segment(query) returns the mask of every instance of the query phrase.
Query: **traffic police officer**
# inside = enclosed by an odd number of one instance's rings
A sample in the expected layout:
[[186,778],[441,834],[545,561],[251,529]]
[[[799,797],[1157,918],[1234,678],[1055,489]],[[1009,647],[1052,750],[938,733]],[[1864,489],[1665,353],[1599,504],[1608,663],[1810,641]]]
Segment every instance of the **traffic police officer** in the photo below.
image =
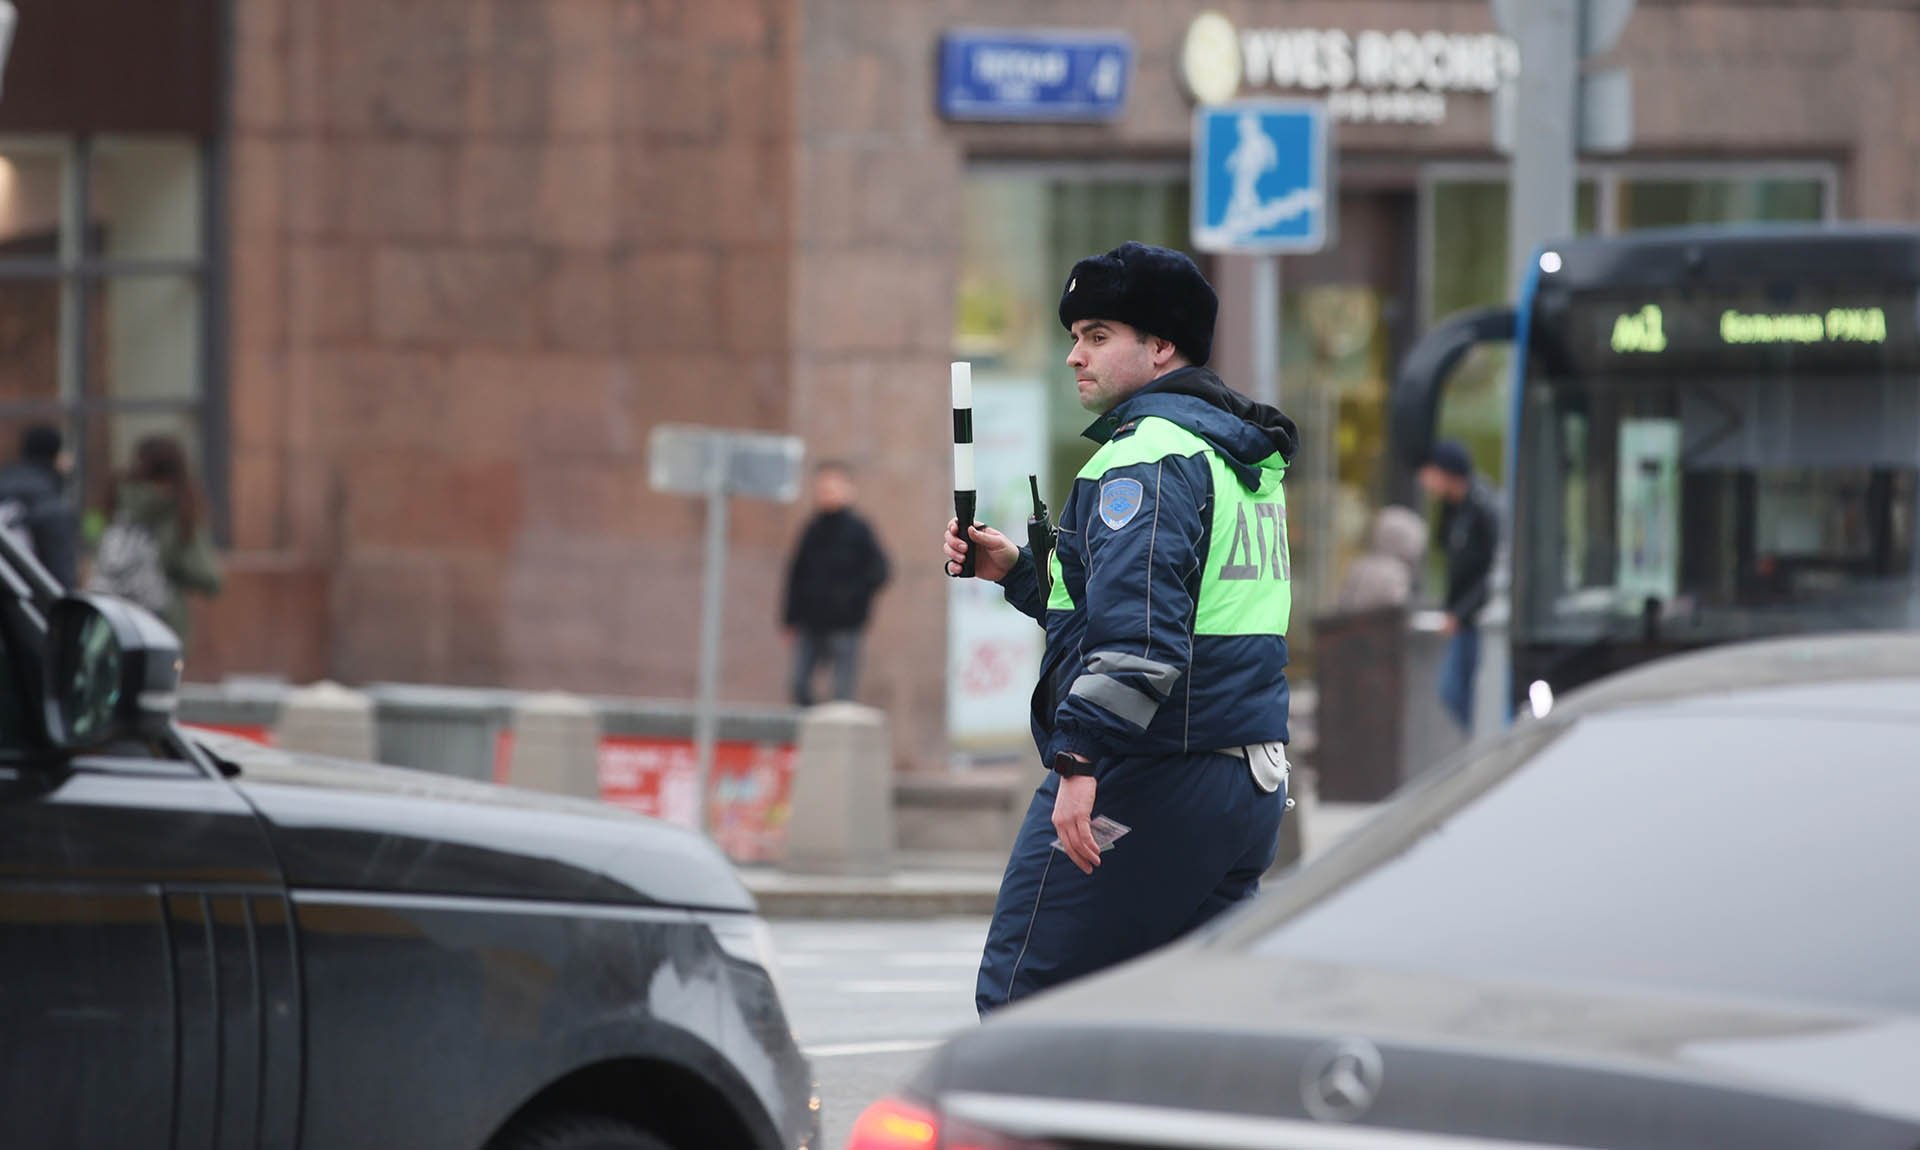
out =
[[[1076,478],[1062,513],[1046,599],[1032,553],[989,527],[969,528],[979,576],[1001,582],[1008,602],[1046,626],[1047,642],[1032,715],[1036,744],[1051,773],[1035,793],[1008,862],[979,972],[975,1002],[981,1014],[1169,942],[1252,894],[1274,857],[1286,793],[1289,695],[1285,676],[1290,570],[1282,479],[1296,448],[1297,428],[1282,412],[1239,395],[1207,369],[1218,299],[1191,259],[1176,251],[1131,242],[1074,265],[1059,303],[1081,404],[1101,416],[1084,434],[1102,446]],[[955,563],[965,554],[957,523],[949,522],[945,556]],[[1128,829],[1103,852],[1095,836],[1107,819]]]

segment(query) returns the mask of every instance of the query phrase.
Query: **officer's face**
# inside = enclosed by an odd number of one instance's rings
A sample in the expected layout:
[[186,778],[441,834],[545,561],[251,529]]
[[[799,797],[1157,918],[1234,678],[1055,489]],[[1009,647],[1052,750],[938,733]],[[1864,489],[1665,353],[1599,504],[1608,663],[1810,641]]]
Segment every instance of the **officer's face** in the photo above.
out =
[[1089,319],[1076,322],[1071,329],[1073,344],[1066,362],[1075,372],[1079,402],[1088,410],[1101,415],[1152,381],[1164,370],[1173,353],[1171,343],[1143,335],[1129,325],[1107,320]]

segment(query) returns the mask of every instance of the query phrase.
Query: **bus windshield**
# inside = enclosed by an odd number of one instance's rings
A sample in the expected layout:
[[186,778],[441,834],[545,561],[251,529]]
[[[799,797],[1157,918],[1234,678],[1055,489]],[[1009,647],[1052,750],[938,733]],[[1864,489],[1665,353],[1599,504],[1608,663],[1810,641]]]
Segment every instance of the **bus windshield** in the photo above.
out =
[[1920,507],[1920,348],[1913,288],[1876,291],[1802,288],[1571,292],[1538,301],[1522,398],[1517,482],[1514,638],[1536,644],[1588,643],[1634,634],[1685,645],[1812,630],[1903,627],[1920,624],[1920,554],[1914,542]]

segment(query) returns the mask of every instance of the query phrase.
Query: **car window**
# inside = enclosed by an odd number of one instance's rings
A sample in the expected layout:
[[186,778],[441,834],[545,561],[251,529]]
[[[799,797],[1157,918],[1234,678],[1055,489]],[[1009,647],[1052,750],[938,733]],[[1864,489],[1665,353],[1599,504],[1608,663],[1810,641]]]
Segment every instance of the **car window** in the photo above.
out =
[[1673,708],[1585,718],[1513,774],[1393,857],[1254,941],[1255,950],[1295,957],[1479,978],[1621,983],[1679,991],[1907,1009],[1920,1008],[1920,916],[1911,912],[1911,885],[1920,874],[1920,842],[1911,813],[1920,807],[1920,727],[1884,719],[1713,713]]

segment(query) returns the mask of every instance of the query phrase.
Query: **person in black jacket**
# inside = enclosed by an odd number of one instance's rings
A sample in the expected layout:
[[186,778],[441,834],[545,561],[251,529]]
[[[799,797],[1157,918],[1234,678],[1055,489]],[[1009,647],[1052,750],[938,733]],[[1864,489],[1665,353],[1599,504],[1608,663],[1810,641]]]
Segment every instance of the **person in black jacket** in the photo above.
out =
[[1441,666],[1439,691],[1441,702],[1464,730],[1473,731],[1474,687],[1479,661],[1478,616],[1489,599],[1499,531],[1499,514],[1493,492],[1475,476],[1468,451],[1456,441],[1438,442],[1418,476],[1423,489],[1442,504],[1437,528],[1446,559],[1445,633],[1451,638]]
[[889,562],[868,522],[853,509],[855,490],[848,466],[829,460],[816,466],[814,480],[815,513],[799,537],[789,568],[783,615],[785,630],[795,646],[791,695],[796,706],[813,706],[812,676],[823,658],[832,663],[834,699],[852,700],[857,686],[860,641],[876,594],[889,578]]
[[65,485],[71,469],[71,455],[64,450],[62,432],[50,425],[33,425],[23,431],[19,459],[0,470],[0,528],[27,545],[49,572],[67,588],[76,586],[79,525],[77,511],[65,494]]

